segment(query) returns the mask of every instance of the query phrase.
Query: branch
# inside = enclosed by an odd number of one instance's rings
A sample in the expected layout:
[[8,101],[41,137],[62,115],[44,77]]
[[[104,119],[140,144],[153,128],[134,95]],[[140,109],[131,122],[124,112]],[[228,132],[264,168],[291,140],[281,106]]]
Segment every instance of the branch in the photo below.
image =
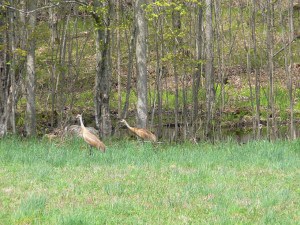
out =
[[[56,7],[58,7],[61,3],[62,2],[57,2],[59,3],[48,5],[49,6],[45,6],[29,11],[25,11],[21,9],[16,8],[5,4],[0,4],[0,7],[3,7],[20,12],[21,13],[25,14],[25,16],[29,16],[28,15],[37,11],[38,11],[51,8]],[[84,2],[78,0],[74,0],[72,1],[65,1],[62,3],[73,3],[84,6],[87,6],[88,4]]]
[[297,36],[293,36],[295,37],[283,47],[274,54],[273,53],[273,57],[274,57],[284,50],[284,49],[293,43],[296,39],[300,38],[300,36],[299,35],[295,35]]

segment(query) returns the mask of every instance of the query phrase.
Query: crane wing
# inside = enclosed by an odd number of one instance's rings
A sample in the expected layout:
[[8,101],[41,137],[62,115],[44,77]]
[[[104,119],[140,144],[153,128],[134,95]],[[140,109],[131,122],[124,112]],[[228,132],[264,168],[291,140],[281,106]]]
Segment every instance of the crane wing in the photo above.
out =
[[155,143],[156,139],[156,136],[151,132],[145,129],[141,128],[135,128],[135,133],[140,137],[143,139],[148,140],[154,141]]
[[98,145],[100,142],[100,140],[93,134],[87,131],[85,132],[83,132],[83,137],[86,142],[91,145],[94,146]]

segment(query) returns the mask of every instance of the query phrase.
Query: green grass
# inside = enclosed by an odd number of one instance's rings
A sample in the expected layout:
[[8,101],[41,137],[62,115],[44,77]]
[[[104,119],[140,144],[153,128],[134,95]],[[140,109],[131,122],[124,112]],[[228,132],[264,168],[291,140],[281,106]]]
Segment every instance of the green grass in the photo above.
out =
[[88,156],[88,148],[82,140],[69,140],[64,143],[35,140],[22,140],[9,137],[0,140],[0,224],[191,224],[300,224],[300,145],[299,141],[287,142],[282,141],[273,143],[261,141],[241,145],[231,142],[212,145],[207,143],[193,145],[188,143],[175,145],[160,144],[157,148],[147,143],[143,144],[133,141],[117,141],[107,140],[108,151],[104,154],[94,150],[92,156]]

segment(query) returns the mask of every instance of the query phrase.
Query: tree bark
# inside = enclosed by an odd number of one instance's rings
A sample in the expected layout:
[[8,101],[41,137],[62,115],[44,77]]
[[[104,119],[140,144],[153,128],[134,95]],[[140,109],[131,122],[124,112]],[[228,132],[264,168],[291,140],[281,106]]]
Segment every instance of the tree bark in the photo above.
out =
[[[260,139],[261,134],[260,123],[260,78],[260,74],[257,68],[257,65],[254,65],[255,83],[255,123],[254,128],[256,135],[256,139]],[[257,50],[256,35],[256,12],[257,14],[256,5],[256,0],[253,0],[252,2],[251,13],[251,22],[250,20],[251,28],[251,39],[252,43],[251,43],[253,51],[253,56],[255,61],[257,60],[258,56]]]
[[68,70],[67,67],[67,63],[70,59],[67,58],[67,45],[70,35],[69,36],[69,31],[70,15],[65,15],[64,18],[62,25],[62,30],[61,43],[59,51],[59,67],[61,68],[58,72],[57,80],[56,89],[55,93],[57,93],[58,113],[58,123],[60,127],[63,127],[65,122],[64,121],[64,112],[66,101],[66,89],[67,91],[66,84],[66,75]]
[[[10,87],[11,95],[10,93],[11,101],[11,109],[10,118],[13,135],[14,134],[16,133],[16,123],[15,119],[16,107],[16,97],[15,99],[16,93],[16,57],[15,53],[16,49],[15,42],[15,35],[14,22],[15,24],[14,17],[14,13],[11,9],[9,15],[9,38],[10,44],[11,60],[10,69],[9,74],[10,72],[11,88]],[[11,0],[10,4],[13,5],[13,3]]]
[[4,136],[7,132],[7,127],[9,112],[9,89],[10,85],[9,72],[9,66],[7,63],[9,60],[7,53],[7,47],[6,43],[8,42],[8,32],[6,28],[7,17],[7,13],[4,9],[0,9],[0,27],[3,32],[0,32],[0,45],[4,47],[0,49],[0,138]]
[[[34,33],[36,22],[36,12],[31,12],[33,13],[30,13],[28,22],[27,27],[27,36],[28,46],[27,50],[26,69],[27,73],[26,86],[27,95],[26,116],[26,127],[25,125],[27,137],[28,136],[34,136],[36,133],[36,112],[35,91],[36,85],[35,62],[35,40]],[[28,5],[28,10],[34,10],[35,8],[35,1],[31,0],[29,0]]]
[[276,139],[276,117],[274,101],[274,73],[273,52],[273,17],[273,6],[271,2],[271,0],[267,0],[267,39],[266,41],[268,53],[268,65],[269,85],[269,100],[268,115],[268,119],[267,121],[270,129],[269,138],[272,139]]
[[51,57],[51,69],[50,67],[51,73],[51,118],[50,123],[52,128],[54,126],[55,108],[55,101],[56,97],[55,90],[55,80],[56,74],[55,47],[56,40],[58,40],[57,27],[57,18],[56,14],[55,9],[51,8],[49,10],[49,23],[51,35],[50,39]]
[[180,45],[181,47],[182,42],[181,38],[178,37],[178,33],[180,32],[181,26],[181,22],[180,13],[177,9],[173,9],[172,14],[172,25],[174,30],[175,36],[174,35],[173,54],[173,68],[174,72],[175,92],[175,104],[174,108],[175,120],[175,125],[174,138],[177,142],[179,134],[179,125],[178,127],[179,119],[179,92],[178,65],[177,67],[178,59],[178,49]]
[[[201,84],[202,68],[202,61],[201,63],[202,58],[203,32],[203,6],[201,5],[197,7],[197,11],[196,34],[196,52],[197,68],[193,78],[193,101],[194,105],[193,110],[192,125],[193,135],[195,136],[198,128],[197,125],[198,121],[199,107],[199,101],[198,97],[200,85]],[[201,123],[199,123],[199,126],[201,126]],[[202,3],[202,0],[201,1],[200,3]]]
[[145,13],[143,9],[143,5],[147,2],[144,0],[135,0],[135,23],[137,28],[136,47],[137,72],[137,126],[141,128],[146,128],[147,126],[148,109],[147,108],[147,55],[146,30],[147,26],[145,17]]
[[122,112],[121,118],[126,118],[127,116],[128,109],[129,105],[129,100],[131,89],[131,81],[133,70],[134,51],[135,42],[136,30],[135,25],[133,25],[133,29],[131,34],[130,41],[128,44],[128,68],[126,88],[126,92],[125,103]]
[[[293,80],[292,73],[293,57],[292,48],[291,44],[290,44],[288,49],[289,66],[288,69],[288,86],[290,105],[290,137],[292,140],[296,138],[295,126],[294,121],[294,106],[293,87]],[[288,34],[289,44],[290,42],[291,43],[294,38],[294,31],[293,12],[293,7],[294,3],[293,0],[289,0],[289,16],[288,20],[289,26],[289,36]]]
[[157,137],[161,137],[162,135],[162,90],[162,86],[161,82],[163,74],[163,69],[164,71],[161,61],[162,56],[163,58],[163,47],[159,45],[162,45],[162,39],[160,44],[159,39],[159,34],[163,31],[159,28],[161,28],[161,17],[160,17],[156,20],[155,21],[155,26],[158,28],[156,32],[155,33],[155,41],[156,61],[156,83],[157,101],[157,105],[158,111],[157,109],[158,118]]
[[205,81],[206,89],[206,111],[207,109],[206,115],[207,113],[206,120],[206,136],[208,137],[212,135],[212,124],[213,110],[215,94],[214,85],[213,58],[213,37],[212,16],[212,0],[206,0],[206,28],[205,32],[206,38],[206,58],[205,73],[205,77],[206,83]]
[[102,19],[95,11],[93,14],[97,28],[96,33],[96,47],[97,51],[96,58],[96,71],[95,94],[95,113],[96,125],[100,132],[101,136],[106,137],[111,135],[112,130],[110,114],[109,99],[110,87],[111,71],[111,67],[110,46],[110,31],[109,27],[110,23],[110,18],[112,6],[111,0],[109,0],[100,6],[96,1],[93,8],[97,10],[97,7],[108,7],[108,14],[104,15]]
[[121,22],[120,18],[121,4],[120,0],[117,0],[116,15],[117,18],[116,18],[118,26],[116,29],[117,29],[116,33],[117,49],[117,72],[118,90],[118,116],[120,119],[121,115],[122,100],[121,85],[121,35],[120,37]]
[[221,15],[222,15],[222,9],[219,1],[215,1],[214,3],[215,15],[215,23],[216,21],[215,29],[216,49],[217,56],[216,59],[218,67],[218,81],[217,88],[221,87],[220,88],[220,90],[221,94],[219,95],[221,99],[219,99],[215,100],[222,103],[219,106],[219,114],[217,120],[216,118],[217,137],[221,137],[222,135],[222,122],[221,124],[225,103],[225,98],[224,77],[224,53],[223,55],[224,48],[224,44],[223,27]]

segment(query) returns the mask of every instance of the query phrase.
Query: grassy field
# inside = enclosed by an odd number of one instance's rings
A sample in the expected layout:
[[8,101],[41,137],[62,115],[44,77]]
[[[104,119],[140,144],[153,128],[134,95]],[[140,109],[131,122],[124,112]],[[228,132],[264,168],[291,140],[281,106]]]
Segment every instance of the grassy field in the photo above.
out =
[[0,224],[138,224],[300,224],[300,141],[271,143],[262,141],[240,145],[230,142],[212,145],[207,143],[198,145],[186,144],[153,146],[147,143],[143,144],[133,141],[106,141],[109,150],[104,154],[94,150],[92,156],[88,156],[88,148],[82,140],[72,140],[62,143],[51,143],[41,140],[19,140],[9,137],[0,140]]

